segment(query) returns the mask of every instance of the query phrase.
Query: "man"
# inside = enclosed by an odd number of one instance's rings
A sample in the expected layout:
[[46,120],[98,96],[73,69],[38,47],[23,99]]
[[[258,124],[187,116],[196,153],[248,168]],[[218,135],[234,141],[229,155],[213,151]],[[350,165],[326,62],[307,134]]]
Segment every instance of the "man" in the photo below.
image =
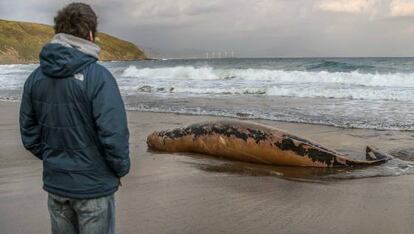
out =
[[127,120],[123,102],[116,82],[111,73],[97,62],[100,49],[94,42],[97,30],[97,17],[91,7],[82,3],[71,3],[58,12],[54,20],[55,35],[50,43],[46,44],[40,52],[40,65],[28,78],[24,86],[20,112],[20,124],[22,140],[26,149],[43,161],[43,189],[48,192],[48,207],[51,219],[52,233],[114,233],[115,215],[114,195],[120,184],[120,178],[128,173],[130,167]]

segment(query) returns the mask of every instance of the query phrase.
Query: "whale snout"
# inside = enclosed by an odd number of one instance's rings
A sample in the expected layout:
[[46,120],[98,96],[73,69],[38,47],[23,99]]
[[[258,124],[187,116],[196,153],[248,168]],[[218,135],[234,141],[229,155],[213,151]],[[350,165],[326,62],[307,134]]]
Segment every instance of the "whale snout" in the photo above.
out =
[[160,136],[160,132],[156,131],[147,136],[147,138],[146,142],[149,148],[154,149],[162,150],[162,146],[161,148],[162,142],[163,142],[161,137]]

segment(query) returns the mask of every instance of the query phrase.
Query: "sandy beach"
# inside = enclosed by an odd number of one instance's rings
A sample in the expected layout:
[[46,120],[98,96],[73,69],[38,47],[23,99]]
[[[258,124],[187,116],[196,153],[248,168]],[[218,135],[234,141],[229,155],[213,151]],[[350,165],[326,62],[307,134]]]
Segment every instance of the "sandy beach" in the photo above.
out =
[[[117,233],[412,233],[414,226],[414,175],[387,176],[353,179],[320,179],[319,175],[329,174],[329,172],[311,169],[300,169],[281,167],[270,167],[216,159],[199,155],[158,153],[148,151],[145,141],[147,135],[154,130],[174,127],[194,122],[217,119],[217,117],[141,112],[128,112],[129,123],[132,167],[129,175],[123,179],[123,185],[117,194]],[[18,111],[19,103],[0,102],[0,225],[2,233],[50,233],[50,227],[46,201],[47,195],[42,189],[41,175],[42,171],[41,162],[24,150],[21,144],[18,128]],[[325,126],[256,120],[259,122],[284,129],[292,133],[312,139],[340,151],[362,158],[364,148],[368,143],[378,147],[385,151],[402,155],[409,159],[410,155],[402,154],[411,150],[414,137],[412,132],[345,129]],[[358,172],[336,171],[335,175],[340,174],[365,175],[363,170]]]

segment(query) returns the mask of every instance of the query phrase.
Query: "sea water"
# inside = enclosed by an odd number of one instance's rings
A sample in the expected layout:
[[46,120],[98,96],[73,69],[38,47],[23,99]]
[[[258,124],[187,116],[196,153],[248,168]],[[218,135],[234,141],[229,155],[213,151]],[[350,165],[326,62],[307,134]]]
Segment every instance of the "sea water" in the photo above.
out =
[[[319,124],[350,128],[391,129],[400,130],[414,130],[414,58],[250,58],[231,58],[227,59],[196,59],[186,60],[180,59],[124,62],[102,62],[113,74],[124,97],[127,109],[132,110],[236,117]],[[22,88],[25,80],[38,65],[17,65],[0,65],[0,99],[12,101],[20,99]]]

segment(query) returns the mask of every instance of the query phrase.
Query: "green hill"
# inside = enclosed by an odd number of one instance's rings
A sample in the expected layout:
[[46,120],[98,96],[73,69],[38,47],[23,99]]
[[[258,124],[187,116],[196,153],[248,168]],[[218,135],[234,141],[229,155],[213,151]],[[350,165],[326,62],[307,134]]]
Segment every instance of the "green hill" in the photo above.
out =
[[[41,47],[53,37],[54,31],[52,27],[48,25],[33,23],[2,20],[0,18],[0,64],[21,63],[34,63],[38,62],[38,57]],[[97,35],[96,42],[101,48],[100,60],[104,61],[113,60],[139,60],[147,58],[143,51],[138,48],[137,46],[130,42],[122,40],[104,33],[98,33]]]

